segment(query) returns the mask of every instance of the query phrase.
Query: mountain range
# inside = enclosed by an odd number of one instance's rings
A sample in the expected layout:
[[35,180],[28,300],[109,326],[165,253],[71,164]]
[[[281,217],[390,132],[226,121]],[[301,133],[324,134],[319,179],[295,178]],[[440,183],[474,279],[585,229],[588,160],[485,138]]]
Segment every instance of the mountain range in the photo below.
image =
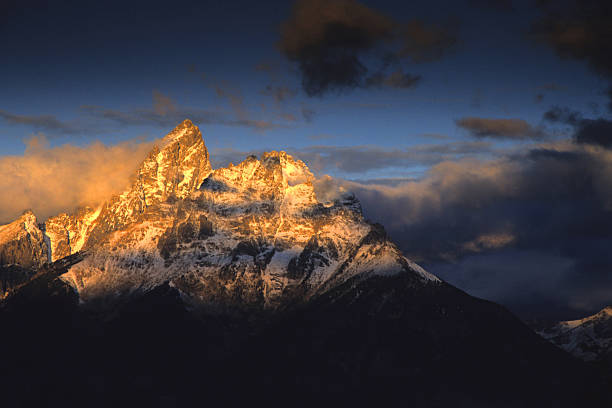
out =
[[187,406],[264,404],[269,405],[393,405],[439,407],[610,406],[610,394],[600,372],[546,341],[498,304],[472,297],[434,276],[403,255],[381,226],[365,219],[358,198],[348,191],[320,183],[303,162],[283,152],[274,151],[214,170],[200,130],[187,119],[157,143],[134,174],[129,188],[98,205],[55,216],[40,224],[31,210],[0,229],[0,275],[3,300],[0,304],[2,399],[12,406]]

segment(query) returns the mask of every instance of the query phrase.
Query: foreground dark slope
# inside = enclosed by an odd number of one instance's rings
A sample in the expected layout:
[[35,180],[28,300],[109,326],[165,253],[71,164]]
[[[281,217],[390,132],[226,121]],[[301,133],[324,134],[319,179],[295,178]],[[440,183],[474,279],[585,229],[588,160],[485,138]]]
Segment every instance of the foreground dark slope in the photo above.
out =
[[287,405],[333,404],[366,406],[375,403],[439,407],[609,406],[601,382],[585,365],[537,336],[502,307],[470,296],[446,284],[423,290],[407,275],[376,277],[359,283],[349,281],[309,303],[280,313],[257,313],[249,319],[219,315],[188,313],[177,291],[165,284],[120,306],[114,316],[100,316],[79,307],[75,292],[56,277],[72,259],[42,272],[3,303],[0,313],[2,332],[2,400],[10,406],[195,406],[252,404]]

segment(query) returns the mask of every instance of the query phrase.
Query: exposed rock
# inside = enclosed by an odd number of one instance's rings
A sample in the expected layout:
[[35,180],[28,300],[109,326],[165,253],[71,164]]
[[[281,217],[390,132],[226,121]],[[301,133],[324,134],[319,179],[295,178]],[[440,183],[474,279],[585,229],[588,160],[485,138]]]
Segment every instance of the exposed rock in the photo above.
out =
[[[222,303],[229,308],[280,308],[315,295],[358,275],[365,279],[372,274],[411,273],[423,284],[435,284],[439,280],[403,257],[395,245],[390,242],[381,226],[369,224],[363,217],[359,203],[353,195],[345,194],[333,202],[321,202],[317,199],[312,182],[314,177],[305,164],[283,152],[267,152],[259,159],[251,155],[239,164],[215,170],[202,182],[199,190],[160,197],[156,203],[143,208],[135,204],[140,213],[129,224],[108,219],[102,225],[115,225],[111,231],[94,239],[95,228],[85,246],[93,250],[92,255],[73,267],[63,278],[79,292],[82,302],[88,302],[99,296],[129,294],[135,291],[145,291],[168,281],[180,290],[187,303],[196,307]],[[148,183],[157,185],[152,175]]]
[[31,277],[40,266],[49,261],[49,254],[48,247],[43,233],[37,225],[37,220],[34,214],[28,210],[17,219],[11,223],[6,225],[0,226],[0,299],[9,290],[17,285],[26,281]]
[[539,332],[542,336],[561,348],[581,359],[587,361],[597,361],[606,363],[612,365],[612,306],[608,306],[597,313],[582,319],[570,321],[563,321],[549,328]]
[[204,144],[200,130],[190,120],[185,120],[166,136],[152,150],[134,175],[132,185],[129,189],[114,197],[96,209],[84,208],[71,215],[63,214],[51,218],[45,223],[52,246],[52,259],[56,260],[83,249],[89,248],[108,240],[109,235],[139,220],[145,212],[156,207],[165,201],[171,202],[185,198],[198,188],[204,179],[210,174],[211,170],[208,152]]

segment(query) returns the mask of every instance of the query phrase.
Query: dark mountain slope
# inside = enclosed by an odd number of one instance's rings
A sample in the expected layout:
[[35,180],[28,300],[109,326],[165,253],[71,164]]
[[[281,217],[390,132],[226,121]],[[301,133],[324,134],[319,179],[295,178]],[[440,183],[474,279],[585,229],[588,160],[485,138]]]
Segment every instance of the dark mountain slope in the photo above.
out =
[[281,312],[262,314],[251,320],[216,313],[195,315],[186,309],[178,291],[165,284],[120,306],[112,318],[79,308],[75,293],[51,272],[39,276],[6,301],[0,314],[3,331],[3,400],[15,406],[200,406],[259,404],[276,405],[367,405],[387,403],[400,406],[447,407],[608,406],[604,385],[587,366],[540,338],[503,308],[492,303],[473,298],[446,284],[425,289],[415,286],[409,275],[374,277],[361,282],[349,281],[307,304]]

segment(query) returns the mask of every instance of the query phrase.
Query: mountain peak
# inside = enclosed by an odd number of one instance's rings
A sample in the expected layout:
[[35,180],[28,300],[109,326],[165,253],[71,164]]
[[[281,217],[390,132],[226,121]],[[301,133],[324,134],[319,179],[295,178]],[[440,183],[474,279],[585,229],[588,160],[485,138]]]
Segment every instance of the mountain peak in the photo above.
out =
[[553,343],[577,357],[587,361],[601,360],[609,358],[610,352],[612,349],[612,306],[608,306],[595,314],[581,319],[561,322],[538,333]]
[[34,213],[31,209],[25,209],[27,210],[23,211],[19,218],[19,220],[28,221],[35,223],[37,222],[37,219]]
[[265,152],[262,156],[262,160],[263,165],[269,168],[277,166],[282,170],[283,181],[284,179],[290,187],[297,184],[312,182],[315,178],[305,163],[300,160],[295,159],[284,151],[271,151],[269,152]]
[[[15,264],[28,268],[33,267],[37,267],[48,261],[48,249],[42,232],[38,227],[37,222],[37,218],[31,210],[25,210],[22,215],[12,222],[5,225],[0,225],[0,268],[4,265]],[[0,287],[0,298],[7,287]]]
[[190,120],[186,119],[169,133],[152,149],[134,174],[132,186],[121,194],[109,197],[109,201],[98,208],[50,218],[46,224],[46,232],[49,237],[53,260],[59,259],[100,242],[108,239],[110,234],[134,222],[146,212],[169,199],[183,199],[199,188],[203,181],[212,171],[208,152],[199,129]]
[[178,142],[184,145],[190,146],[199,143],[202,139],[202,134],[199,128],[195,125],[188,119],[186,119],[178,125],[169,133],[163,138],[161,144],[161,148],[163,149],[174,143]]

